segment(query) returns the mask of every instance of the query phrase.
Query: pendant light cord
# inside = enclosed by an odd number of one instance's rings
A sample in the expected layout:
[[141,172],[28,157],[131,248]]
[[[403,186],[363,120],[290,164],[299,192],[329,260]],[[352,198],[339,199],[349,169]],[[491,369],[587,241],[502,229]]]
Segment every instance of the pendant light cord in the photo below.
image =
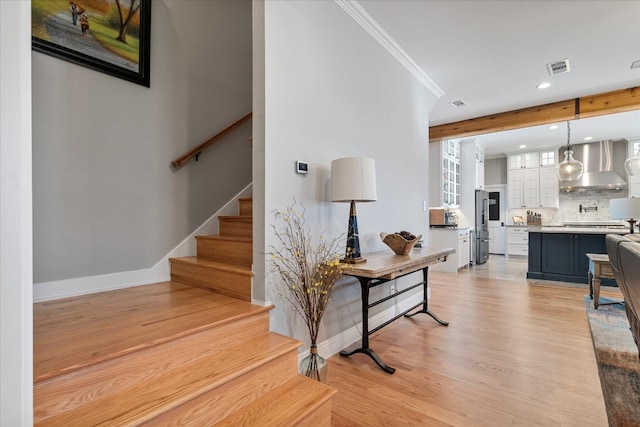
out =
[[570,125],[570,121],[567,121],[567,151],[571,151],[570,136],[571,132]]

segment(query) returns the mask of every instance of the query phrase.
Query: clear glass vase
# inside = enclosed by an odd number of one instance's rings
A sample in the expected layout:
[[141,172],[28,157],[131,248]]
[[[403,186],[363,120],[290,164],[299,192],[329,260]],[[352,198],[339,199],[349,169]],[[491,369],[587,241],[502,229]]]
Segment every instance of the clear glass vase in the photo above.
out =
[[310,378],[321,382],[326,383],[327,378],[328,364],[326,360],[317,353],[317,344],[312,344],[308,355],[303,358],[300,364],[300,373]]

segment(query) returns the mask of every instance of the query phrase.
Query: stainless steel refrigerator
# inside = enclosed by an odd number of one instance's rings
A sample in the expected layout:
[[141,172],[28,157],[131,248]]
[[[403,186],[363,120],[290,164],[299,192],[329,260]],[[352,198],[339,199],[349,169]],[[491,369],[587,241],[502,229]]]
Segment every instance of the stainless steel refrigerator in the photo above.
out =
[[474,259],[475,264],[483,264],[488,260],[489,256],[489,193],[484,190],[476,190],[475,207],[476,212],[475,217],[475,261]]

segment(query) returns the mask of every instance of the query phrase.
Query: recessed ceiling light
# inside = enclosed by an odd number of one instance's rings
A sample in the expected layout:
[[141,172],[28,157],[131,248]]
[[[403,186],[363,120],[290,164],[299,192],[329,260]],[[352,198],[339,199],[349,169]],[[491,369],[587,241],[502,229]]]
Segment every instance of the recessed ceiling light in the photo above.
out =
[[631,69],[633,69],[640,68],[640,60],[636,60],[638,61],[634,61],[631,65]]
[[550,87],[552,85],[548,82],[544,82],[537,85],[538,90],[539,89],[545,89]]
[[550,130],[554,130],[558,128],[558,127],[557,125],[553,125],[549,127]]
[[521,149],[528,147],[527,146],[523,144],[518,147]]
[[593,139],[593,137],[589,136],[588,136],[584,138],[585,141],[589,141]]

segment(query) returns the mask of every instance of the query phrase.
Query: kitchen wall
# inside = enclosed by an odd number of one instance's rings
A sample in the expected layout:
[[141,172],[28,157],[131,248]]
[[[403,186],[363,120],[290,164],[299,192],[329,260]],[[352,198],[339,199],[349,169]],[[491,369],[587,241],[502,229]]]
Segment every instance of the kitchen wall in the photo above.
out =
[[501,158],[485,159],[485,186],[492,185],[498,185],[507,184],[508,177],[507,160],[506,156]]

